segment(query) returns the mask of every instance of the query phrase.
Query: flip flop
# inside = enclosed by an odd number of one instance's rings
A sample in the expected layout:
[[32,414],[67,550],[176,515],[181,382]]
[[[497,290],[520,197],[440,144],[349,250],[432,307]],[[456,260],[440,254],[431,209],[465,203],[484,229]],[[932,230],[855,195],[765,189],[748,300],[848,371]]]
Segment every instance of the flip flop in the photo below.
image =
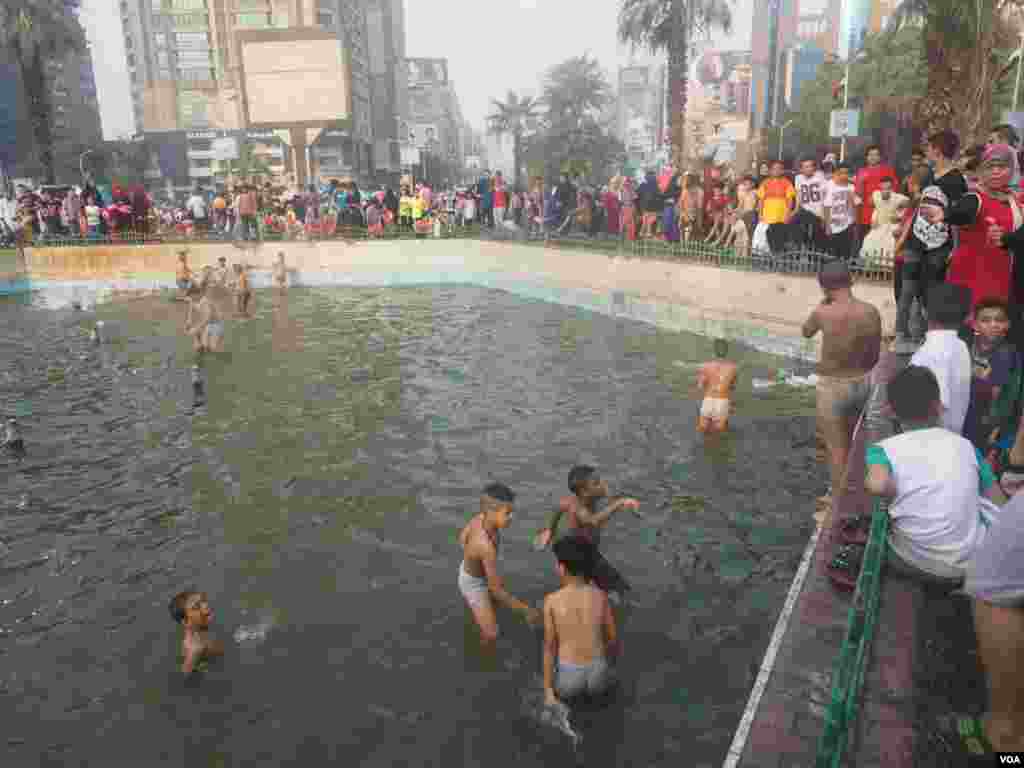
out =
[[839,537],[843,544],[865,546],[870,536],[870,528],[871,518],[867,516],[861,516],[859,515],[844,519],[840,522],[839,533]]
[[846,545],[839,548],[827,568],[830,579],[836,587],[846,590],[855,590],[859,575],[864,552],[864,548],[856,545]]
[[938,717],[936,721],[936,731],[943,742],[951,746],[957,756],[974,764],[991,765],[994,753],[992,747],[985,735],[981,717],[957,713],[953,713]]

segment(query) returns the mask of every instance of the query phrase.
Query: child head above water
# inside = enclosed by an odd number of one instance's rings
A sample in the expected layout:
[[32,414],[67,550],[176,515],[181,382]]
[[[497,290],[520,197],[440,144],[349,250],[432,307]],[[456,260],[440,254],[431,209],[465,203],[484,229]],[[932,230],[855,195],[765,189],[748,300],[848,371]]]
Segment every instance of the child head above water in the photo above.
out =
[[887,384],[887,395],[890,406],[900,421],[905,424],[921,424],[936,421],[941,416],[942,406],[938,382],[933,372],[929,368],[911,365],[904,369]]
[[514,505],[515,495],[505,484],[495,482],[488,485],[484,488],[481,497],[481,512],[500,529],[506,528],[510,523]]
[[580,499],[601,498],[607,495],[607,486],[600,478],[595,468],[587,465],[576,465],[570,471],[568,477],[568,489]]
[[176,624],[180,624],[187,629],[193,629],[204,630],[208,628],[212,619],[212,615],[206,594],[195,590],[187,590],[177,594],[170,602],[169,611]]
[[577,536],[567,536],[555,542],[552,549],[556,559],[559,573],[563,580],[573,577],[591,580],[594,568],[594,547],[589,541]]

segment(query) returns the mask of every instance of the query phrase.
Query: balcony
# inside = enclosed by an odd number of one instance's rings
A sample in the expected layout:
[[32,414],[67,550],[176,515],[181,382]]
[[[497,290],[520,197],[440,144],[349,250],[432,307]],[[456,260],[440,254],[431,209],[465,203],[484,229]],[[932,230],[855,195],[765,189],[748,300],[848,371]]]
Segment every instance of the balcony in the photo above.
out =
[[186,155],[189,160],[211,160],[215,158],[215,154],[213,150],[198,150],[188,149]]

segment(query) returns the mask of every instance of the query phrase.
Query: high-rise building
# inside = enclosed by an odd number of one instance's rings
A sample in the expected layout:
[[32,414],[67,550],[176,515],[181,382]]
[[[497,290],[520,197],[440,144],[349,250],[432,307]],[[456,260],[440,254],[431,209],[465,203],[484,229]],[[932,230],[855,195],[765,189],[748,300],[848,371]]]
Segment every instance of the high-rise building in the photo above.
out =
[[[372,176],[374,124],[371,109],[371,71],[366,12],[373,0],[119,0],[137,134],[163,133],[162,143],[176,143],[169,133],[185,134],[188,180],[209,183],[229,169],[213,159],[212,140],[226,134],[240,139],[278,181],[290,181],[291,152],[285,141],[288,135],[271,130],[247,131],[241,92],[241,49],[237,33],[250,30],[318,27],[335,32],[346,48],[351,75],[352,114],[349,125],[323,131],[311,147],[311,159],[325,175],[349,174],[364,181]],[[181,172],[168,170],[169,163],[161,161],[162,176],[182,179]],[[402,8],[398,0],[379,0],[392,7]]]
[[404,130],[406,143],[419,150],[421,161],[417,172],[435,183],[453,182],[461,176],[461,167],[465,157],[463,133],[465,123],[453,81],[449,81],[447,58],[409,58],[405,60],[408,89],[408,117]]
[[[42,91],[49,110],[49,129],[55,179],[58,183],[77,183],[81,182],[79,160],[85,150],[94,149],[103,141],[91,51],[86,47],[79,51],[58,51],[42,59]],[[0,118],[0,162],[10,176],[42,178],[45,174],[31,119],[17,119],[27,112],[25,84],[21,67],[15,59],[13,49],[0,49],[0,76],[4,80],[0,92],[0,110],[7,118]],[[80,0],[65,0],[67,14],[79,16]]]
[[751,48],[752,58],[751,126],[756,131],[775,124],[780,112],[783,52],[796,42],[798,26],[798,0],[768,0],[754,5]]
[[404,5],[402,0],[367,0],[366,22],[370,59],[372,129],[374,140],[373,163],[376,176],[383,182],[395,186],[401,171],[400,124],[408,118],[408,82],[404,61],[406,56],[405,37]]

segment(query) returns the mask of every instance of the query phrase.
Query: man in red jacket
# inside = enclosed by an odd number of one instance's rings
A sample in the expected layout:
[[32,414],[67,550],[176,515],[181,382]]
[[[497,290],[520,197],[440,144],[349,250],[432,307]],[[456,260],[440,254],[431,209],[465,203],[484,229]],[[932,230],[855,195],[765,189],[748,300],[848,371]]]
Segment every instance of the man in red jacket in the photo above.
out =
[[856,175],[854,183],[856,195],[862,200],[858,216],[859,229],[857,250],[859,251],[859,244],[870,230],[874,207],[872,199],[873,193],[880,189],[882,180],[886,178],[896,179],[897,175],[894,169],[888,164],[882,162],[882,155],[881,148],[876,145],[871,145],[866,149],[865,156],[866,165],[860,169]]

